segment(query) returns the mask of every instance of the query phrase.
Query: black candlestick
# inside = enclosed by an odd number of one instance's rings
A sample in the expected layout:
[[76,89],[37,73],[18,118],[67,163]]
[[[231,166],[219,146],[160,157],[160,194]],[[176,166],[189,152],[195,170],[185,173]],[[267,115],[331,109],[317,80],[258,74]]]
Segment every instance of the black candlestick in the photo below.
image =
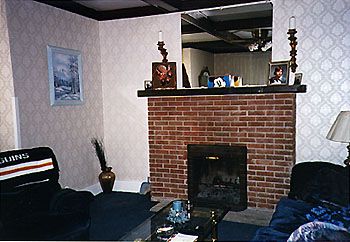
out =
[[288,34],[291,36],[287,39],[290,40],[291,51],[290,52],[291,59],[290,60],[290,66],[293,73],[295,73],[298,65],[296,63],[296,58],[297,52],[296,48],[297,44],[297,38],[295,36],[296,32],[297,33],[296,29],[289,29],[287,33]]
[[166,65],[168,63],[167,56],[168,54],[165,48],[164,47],[165,44],[164,41],[158,41],[157,46],[158,44],[158,49],[161,53],[163,57],[162,63]]

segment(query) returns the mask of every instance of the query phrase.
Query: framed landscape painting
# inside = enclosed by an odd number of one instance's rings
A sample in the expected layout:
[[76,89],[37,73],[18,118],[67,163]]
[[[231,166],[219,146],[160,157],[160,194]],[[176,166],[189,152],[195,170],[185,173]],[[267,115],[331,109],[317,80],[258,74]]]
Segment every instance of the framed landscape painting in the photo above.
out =
[[56,47],[48,45],[47,47],[48,59],[49,84],[50,96],[50,101],[52,106],[61,105],[79,105],[83,103],[82,69],[81,56],[80,51]]

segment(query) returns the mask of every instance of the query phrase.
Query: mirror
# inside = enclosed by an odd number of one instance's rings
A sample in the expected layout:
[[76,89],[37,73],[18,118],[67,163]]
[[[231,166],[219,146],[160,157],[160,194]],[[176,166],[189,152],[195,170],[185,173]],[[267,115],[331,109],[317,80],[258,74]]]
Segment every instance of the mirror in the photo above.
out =
[[269,2],[259,2],[257,3],[243,4],[219,8],[199,10],[181,14],[182,21],[181,25],[182,41],[183,61],[191,87],[198,87],[205,86],[205,80],[207,75],[214,76],[225,75],[229,74],[240,78],[241,84],[246,85],[265,85],[268,79],[269,65],[271,58],[272,36],[272,4]]

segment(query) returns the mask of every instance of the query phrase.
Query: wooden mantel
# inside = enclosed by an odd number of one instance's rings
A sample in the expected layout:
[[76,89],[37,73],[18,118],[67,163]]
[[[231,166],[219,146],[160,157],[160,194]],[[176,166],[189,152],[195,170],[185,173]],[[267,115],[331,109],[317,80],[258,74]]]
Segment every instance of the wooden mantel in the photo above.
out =
[[306,85],[272,85],[270,86],[255,86],[239,87],[217,88],[194,88],[172,89],[161,89],[137,90],[137,97],[142,97],[179,96],[204,95],[214,95],[237,94],[257,94],[280,93],[306,93]]

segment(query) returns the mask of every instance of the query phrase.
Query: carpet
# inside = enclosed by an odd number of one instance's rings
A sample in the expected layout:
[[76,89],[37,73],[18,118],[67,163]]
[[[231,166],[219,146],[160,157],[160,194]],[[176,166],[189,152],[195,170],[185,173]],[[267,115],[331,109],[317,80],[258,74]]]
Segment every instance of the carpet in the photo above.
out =
[[221,221],[218,225],[218,235],[219,241],[249,241],[254,237],[256,230],[262,227],[257,225],[242,223],[225,221]]
[[[95,198],[91,205],[91,217],[90,240],[112,240],[116,241],[145,220],[147,218],[154,214],[148,210],[157,203],[151,201],[149,196],[136,193],[120,192],[113,192],[109,194],[98,194]],[[235,222],[221,221],[218,226],[219,241],[248,241],[254,236],[255,232],[260,226]]]

